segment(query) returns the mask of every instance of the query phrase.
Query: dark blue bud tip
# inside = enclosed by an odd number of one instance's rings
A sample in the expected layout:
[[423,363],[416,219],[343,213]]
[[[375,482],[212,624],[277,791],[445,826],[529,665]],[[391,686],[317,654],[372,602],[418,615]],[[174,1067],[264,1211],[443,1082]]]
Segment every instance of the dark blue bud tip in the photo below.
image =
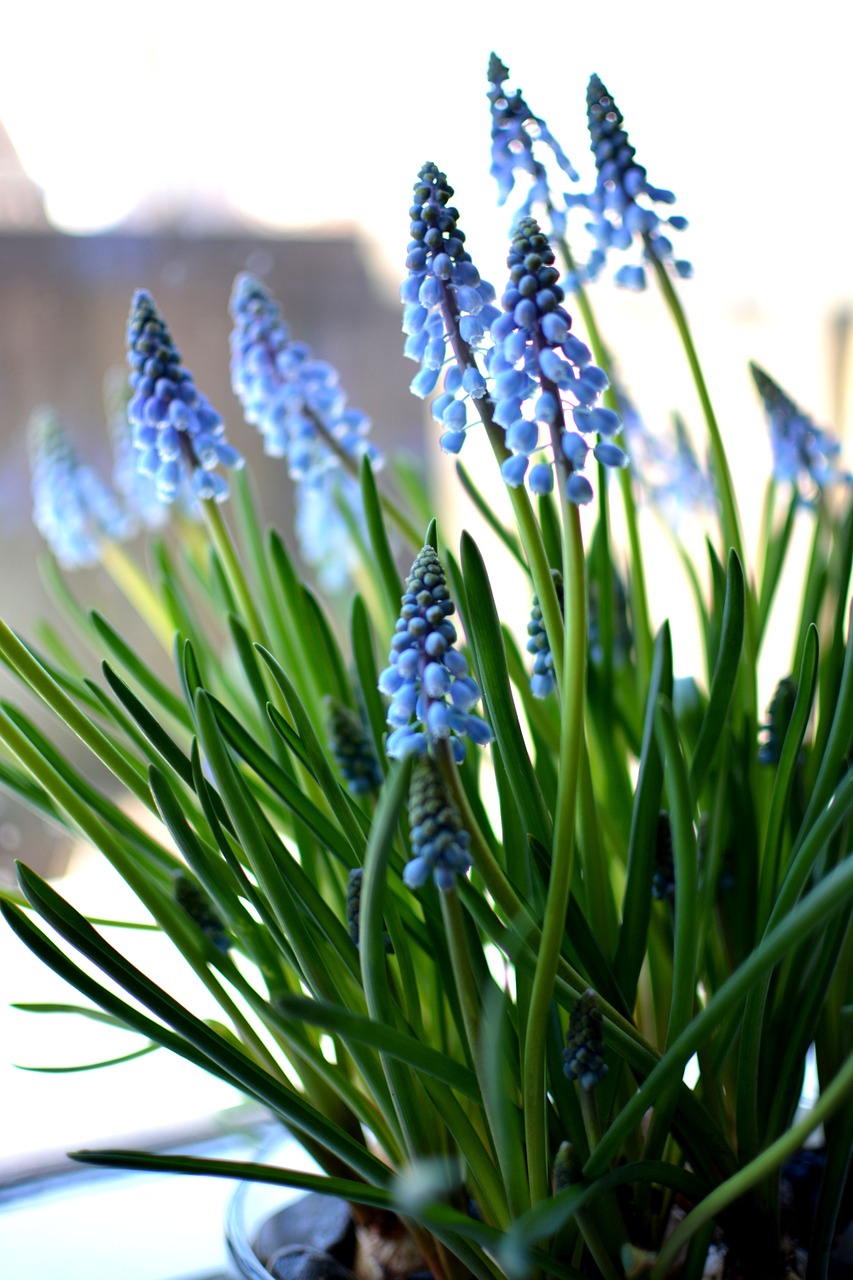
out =
[[488,81],[499,88],[505,80],[509,77],[509,69],[493,51],[490,56],[487,72]]

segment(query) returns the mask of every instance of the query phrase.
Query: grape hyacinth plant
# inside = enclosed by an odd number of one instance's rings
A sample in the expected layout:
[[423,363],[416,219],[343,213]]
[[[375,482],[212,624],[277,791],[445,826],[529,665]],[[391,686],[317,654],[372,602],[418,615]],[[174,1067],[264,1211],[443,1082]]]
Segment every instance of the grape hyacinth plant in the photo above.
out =
[[[492,166],[502,210],[520,177],[530,181],[516,220],[501,214],[510,274],[500,300],[475,265],[446,174],[430,161],[416,173],[402,286],[404,355],[419,365],[410,388],[434,423],[417,464],[383,460],[330,364],[293,337],[266,282],[240,272],[231,295],[231,379],[237,402],[294,499],[300,555],[259,509],[233,427],[201,396],[147,290],[134,294],[128,331],[130,385],[111,396],[120,498],[84,467],[54,413],[39,412],[31,429],[35,518],[52,554],[44,573],[66,629],[43,626],[38,649],[0,621],[0,659],[22,696],[0,702],[0,785],[99,853],[136,895],[133,918],[103,922],[21,862],[17,887],[0,886],[5,925],[81,997],[73,1011],[139,1037],[135,1058],[157,1046],[235,1086],[304,1146],[317,1171],[270,1154],[251,1161],[118,1149],[73,1152],[86,1165],[262,1181],[347,1202],[359,1248],[343,1263],[298,1246],[283,1260],[295,1280],[404,1280],[580,1280],[825,1279],[838,1274],[852,1229],[849,1188],[853,1127],[853,645],[851,635],[853,492],[838,444],[753,365],[775,448],[757,551],[749,547],[714,405],[676,286],[689,273],[668,242],[670,193],[649,185],[608,90],[592,76],[588,118],[598,175],[594,194],[554,196],[549,170],[574,178],[567,157],[493,54],[488,68]],[[674,431],[642,426],[594,308],[604,254],[639,246],[643,257],[617,274],[634,288],[653,275],[687,358],[702,413],[700,430],[673,404]],[[112,575],[136,611],[114,622],[77,602],[62,572],[84,567]],[[150,943],[169,948],[216,1006],[212,1017],[177,995]],[[560,211],[585,207],[598,243],[591,270],[578,272]],[[668,516],[677,557],[661,569],[641,504]],[[813,529],[802,589],[794,605],[798,520]],[[763,438],[758,405],[752,419],[723,424],[739,448]],[[265,1273],[247,1243],[234,1251],[246,1277],[285,1274],[276,1260]],[[691,649],[674,617],[692,592],[699,636]],[[473,475],[456,456],[474,432],[487,445]],[[465,530],[456,537],[445,500],[459,478]],[[652,609],[645,583],[667,572],[665,608]],[[149,548],[124,543],[138,527],[157,528]],[[809,1108],[802,1107],[806,1070],[817,1080]],[[803,1163],[815,1173],[804,1212]],[[631,343],[617,355],[629,383]]]

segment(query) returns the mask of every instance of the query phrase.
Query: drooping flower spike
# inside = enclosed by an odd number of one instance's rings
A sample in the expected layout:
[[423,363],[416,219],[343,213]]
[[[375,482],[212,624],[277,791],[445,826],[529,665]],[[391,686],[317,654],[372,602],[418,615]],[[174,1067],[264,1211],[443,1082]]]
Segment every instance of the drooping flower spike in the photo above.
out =
[[[685,230],[688,221],[679,214],[661,218],[654,205],[672,205],[676,199],[671,191],[654,186],[649,182],[645,168],[635,161],[635,149],[629,142],[622,115],[600,78],[594,74],[590,78],[587,94],[588,124],[597,171],[596,187],[591,194],[566,195],[566,205],[586,207],[593,217],[587,228],[596,239],[596,246],[585,269],[592,279],[600,272],[610,249],[629,250],[637,239],[644,242],[642,257],[648,260],[649,250],[660,260],[672,263],[677,274],[688,278],[692,273],[690,262],[674,258],[672,244],[663,231],[664,225],[675,230]],[[646,287],[645,270],[641,262],[621,266],[615,276],[616,284],[640,291]]]
[[461,762],[465,753],[464,736],[481,746],[491,742],[492,734],[488,724],[472,710],[482,697],[478,685],[469,674],[466,659],[455,646],[457,632],[450,618],[455,611],[439,556],[429,544],[418,553],[408,576],[389,656],[389,665],[379,676],[379,689],[391,699],[386,718],[392,729],[385,744],[388,756],[396,759],[426,754],[434,741],[449,739],[456,762]]
[[775,478],[792,484],[806,502],[810,499],[814,487],[820,490],[830,483],[853,483],[853,475],[838,468],[836,464],[841,445],[829,432],[817,427],[811,418],[795,404],[772,378],[756,364],[751,363],[750,368],[764,407],[770,430]]
[[248,422],[260,430],[267,455],[286,458],[289,474],[296,483],[296,530],[303,558],[316,569],[323,585],[333,591],[345,585],[356,554],[341,505],[363,523],[363,513],[359,485],[343,466],[334,446],[356,461],[367,453],[375,470],[384,463],[381,453],[367,438],[371,423],[366,414],[349,406],[335,369],[327,362],[313,356],[310,346],[293,340],[276,301],[263,283],[250,273],[241,273],[235,280],[230,305],[234,325],[230,339],[232,385]]
[[68,570],[98,564],[100,545],[103,539],[122,540],[132,533],[133,525],[115,494],[102,482],[92,468],[81,461],[57,415],[51,408],[43,407],[33,413],[27,428],[31,468],[34,523],[61,565]]
[[403,331],[408,335],[403,354],[422,365],[411,384],[412,392],[423,399],[434,391],[444,368],[443,394],[436,397],[431,406],[432,417],[444,427],[439,443],[445,452],[457,454],[463,445],[468,418],[467,397],[480,398],[486,394],[486,382],[473,356],[499,312],[494,306],[495,290],[488,282],[483,281],[464,246],[465,236],[458,226],[458,211],[448,203],[454,193],[443,172],[429,162],[420,171],[410,212],[410,239],[406,264],[409,273],[400,290],[404,305]]
[[466,872],[471,862],[468,850],[471,836],[463,829],[461,816],[449,793],[438,765],[430,756],[423,756],[415,762],[409,790],[408,811],[412,856],[403,871],[403,882],[411,889],[420,888],[432,876],[438,889],[446,891],[454,887],[457,876]]
[[[564,296],[550,243],[534,218],[524,218],[516,225],[508,260],[510,279],[501,301],[503,312],[490,327],[495,346],[486,360],[495,399],[494,420],[504,428],[506,445],[513,455],[502,464],[503,479],[513,487],[526,482],[534,493],[543,494],[553,489],[553,457],[541,451],[560,447],[568,473],[565,496],[576,505],[591,501],[592,487],[582,472],[590,447],[585,437],[594,433],[608,438],[620,430],[619,416],[597,403],[608,382],[606,374],[592,363],[588,347],[570,332],[571,318],[562,305]],[[607,438],[592,446],[595,457],[606,466],[627,466],[627,454]],[[571,412],[574,430],[567,430],[566,413]],[[531,456],[539,454],[541,459],[530,466]]]
[[533,153],[536,144],[550,151],[560,169],[573,182],[578,182],[579,176],[561,147],[549,130],[544,120],[534,114],[518,89],[512,95],[503,87],[510,71],[493,52],[490,57],[487,75],[490,86],[488,93],[491,113],[491,173],[498,185],[498,204],[503,205],[513,190],[518,173],[528,174],[532,180],[527,196],[518,213],[518,218],[530,214],[534,204],[538,202],[547,205],[555,232],[562,234],[565,229],[565,213],[554,207],[546,165]]
[[127,413],[133,429],[133,443],[139,454],[137,461],[139,472],[154,479],[159,500],[171,504],[187,483],[196,498],[220,502],[228,496],[228,484],[216,467],[238,468],[243,465],[242,455],[225,441],[223,420],[196,388],[191,372],[182,367],[180,354],[149,292],[140,289],[134,296],[128,324],[127,342],[132,394]]

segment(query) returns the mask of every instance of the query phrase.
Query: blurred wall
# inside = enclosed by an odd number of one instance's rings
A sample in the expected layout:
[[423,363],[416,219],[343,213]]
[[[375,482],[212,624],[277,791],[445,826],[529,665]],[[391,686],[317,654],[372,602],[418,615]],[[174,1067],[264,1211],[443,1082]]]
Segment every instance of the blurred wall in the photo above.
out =
[[[292,333],[337,367],[351,404],[366,411],[373,420],[375,440],[384,448],[420,448],[422,406],[407,390],[414,368],[402,358],[399,304],[385,281],[375,282],[361,244],[347,234],[323,238],[256,239],[244,230],[193,236],[168,231],[155,235],[119,233],[75,238],[36,228],[18,229],[7,226],[0,234],[0,616],[29,636],[39,616],[51,611],[35,566],[44,546],[32,525],[25,426],[33,407],[47,402],[57,408],[83,454],[107,480],[111,465],[101,396],[105,371],[125,362],[124,335],[132,291],[141,286],[152,292],[200,389],[225,418],[230,439],[247,457],[267,521],[276,524],[289,540],[292,515],[290,484],[283,461],[263,459],[258,432],[246,426],[230,388],[228,299],[235,273],[247,268],[262,276],[281,304]],[[51,837],[12,800],[0,794],[0,874],[7,874],[15,855],[41,870],[61,870],[62,856]],[[96,603],[120,623],[121,601],[97,571],[83,569],[70,576],[71,585],[85,604]],[[9,696],[12,681],[0,678],[0,694]]]

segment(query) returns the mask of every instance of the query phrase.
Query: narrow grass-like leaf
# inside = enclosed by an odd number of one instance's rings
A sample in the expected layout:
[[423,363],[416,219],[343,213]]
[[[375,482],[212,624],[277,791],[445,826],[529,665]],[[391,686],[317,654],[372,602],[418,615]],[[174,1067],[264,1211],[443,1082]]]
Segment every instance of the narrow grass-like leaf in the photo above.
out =
[[656,709],[660,695],[671,698],[673,688],[672,649],[669,625],[665,623],[656,637],[643,735],[642,751],[630,832],[626,881],[623,899],[622,920],[614,962],[614,971],[627,1006],[633,1008],[639,974],[645,953],[651,907],[651,893],[655,862],[655,839],[663,781],[662,758],[654,730]]
[[[304,1132],[370,1180],[381,1183],[387,1178],[386,1166],[340,1128],[322,1116],[294,1090],[272,1076],[182,1006],[105,942],[71,906],[32,873],[22,874],[22,886],[33,906],[68,942],[95,963],[131,995],[172,1028],[173,1034],[136,1014],[130,1025],[143,1024],[151,1029],[150,1038],[186,1056],[263,1102],[298,1130]],[[103,1005],[105,990],[89,978],[86,993]],[[65,977],[76,971],[74,983],[80,989],[77,968],[53,946],[52,950],[64,961]],[[24,919],[26,940],[33,941],[33,927]],[[5,903],[0,906],[8,921],[15,910]]]
[[371,623],[363,598],[358,594],[353,598],[350,632],[354,663],[358,677],[361,697],[370,727],[375,749],[383,770],[387,769],[383,741],[385,730],[385,707],[378,689],[378,669],[376,663]]
[[177,695],[162,682],[104,617],[96,610],[92,610],[89,615],[93,628],[103,643],[115,656],[129,674],[152,699],[175,720],[185,728],[191,728],[191,718],[185,705]]
[[375,480],[369,458],[365,453],[361,463],[361,494],[368,532],[376,563],[376,572],[382,588],[383,596],[391,624],[397,616],[402,594],[402,586],[390,547]]
[[0,653],[32,690],[55,713],[131,792],[149,809],[153,803],[138,764],[131,762],[126,754],[77,707],[71,699],[33,657],[27,648],[4,622],[0,621]]
[[443,1084],[475,1100],[480,1099],[475,1073],[429,1045],[374,1018],[368,1018],[328,1002],[296,996],[283,996],[278,999],[277,1006],[281,1012],[308,1024],[317,1026],[331,1034],[366,1045],[407,1063],[419,1072],[424,1072]]
[[488,720],[490,724],[527,831],[548,846],[551,840],[551,824],[520,728],[511,690],[501,627],[484,562],[476,544],[469,534],[463,533],[461,543],[462,566],[467,603],[465,620],[467,633],[473,649]]
[[758,916],[758,926],[761,930],[766,923],[776,894],[785,816],[793,783],[795,770],[813,705],[816,688],[819,652],[818,629],[812,624],[806,633],[795,701],[775,776],[760,867],[760,892]]
[[[365,836],[348,798],[341,787],[325,753],[309,716],[292,683],[275,658],[267,649],[259,645],[258,650],[285,698],[301,742],[307,753],[312,773],[319,785],[353,852],[351,866],[360,863],[365,845]],[[270,707],[269,713],[274,725],[279,717],[275,713],[275,708]]]
[[671,825],[675,871],[675,907],[672,998],[666,1045],[671,1044],[689,1022],[695,1000],[698,932],[697,921],[698,863],[693,821],[694,811],[684,758],[680,745],[672,705],[667,697],[660,694],[656,714],[656,730],[663,753]]
[[742,566],[735,552],[731,549],[729,556],[719,644],[707,708],[690,768],[690,787],[694,798],[699,796],[725,723],[737,675],[743,643],[745,620],[745,592]]
[[13,1064],[17,1070],[46,1074],[73,1074],[91,1071],[106,1067],[113,1067],[148,1055],[161,1047],[157,1044],[149,1044],[139,1049],[109,1059],[68,1066],[40,1066],[17,1063]]
[[478,512],[525,572],[529,572],[527,562],[517,536],[499,520],[494,511],[492,504],[485,499],[462,463],[457,460],[456,471],[463,488]]
[[[584,1167],[584,1177],[596,1177],[605,1170],[634,1126],[663,1090],[679,1081],[689,1059],[707,1040],[715,1028],[750,992],[770,970],[791,948],[839,911],[845,909],[853,896],[853,861],[849,860],[832,871],[774,927],[769,929],[756,949],[720,987],[704,1007],[679,1035],[611,1125]],[[837,826],[844,817],[829,809],[827,827]],[[847,804],[853,803],[853,777]],[[812,856],[817,856],[817,850],[811,849]]]

